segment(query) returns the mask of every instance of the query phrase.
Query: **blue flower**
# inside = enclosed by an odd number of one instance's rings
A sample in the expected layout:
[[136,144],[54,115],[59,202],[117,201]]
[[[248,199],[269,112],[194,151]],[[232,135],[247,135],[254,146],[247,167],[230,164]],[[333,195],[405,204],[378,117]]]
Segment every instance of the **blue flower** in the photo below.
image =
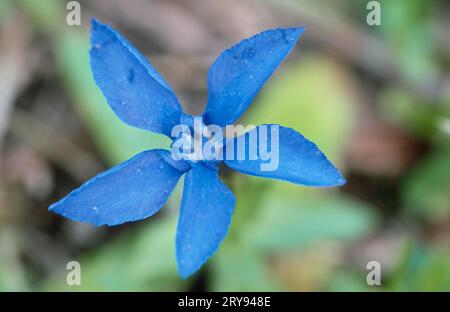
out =
[[[50,210],[72,220],[110,226],[146,218],[158,212],[165,203],[181,176],[186,173],[176,237],[176,256],[180,275],[185,278],[199,269],[216,250],[226,235],[230,224],[235,202],[234,195],[219,178],[217,162],[175,160],[169,151],[156,149],[142,152],[127,161],[96,176],[58,202],[50,206]],[[115,113],[124,122],[132,126],[170,136],[174,126],[181,124],[189,125],[193,117],[184,113],[173,90],[150,63],[122,36],[108,26],[93,19],[91,38],[91,66],[95,81]],[[201,116],[205,125],[217,125],[224,127],[236,121],[248,107],[261,87],[292,49],[303,32],[303,28],[271,29],[257,34],[224,51],[212,65],[208,74],[208,98],[205,111]],[[292,129],[279,126],[279,165],[275,171],[261,171],[261,160],[224,160],[225,165],[242,173],[257,176],[284,180],[302,185],[326,187],[341,185],[346,182],[339,172],[314,144]],[[250,136],[253,131],[259,132],[262,125],[243,135]],[[232,138],[232,144],[239,138]],[[250,148],[246,142],[246,152]]]

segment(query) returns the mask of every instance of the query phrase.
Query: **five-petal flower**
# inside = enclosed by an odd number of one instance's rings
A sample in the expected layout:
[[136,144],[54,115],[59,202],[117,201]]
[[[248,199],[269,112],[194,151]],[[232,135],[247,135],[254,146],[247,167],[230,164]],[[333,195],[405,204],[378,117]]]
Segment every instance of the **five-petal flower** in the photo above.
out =
[[[186,174],[176,237],[176,254],[180,276],[185,278],[199,269],[216,250],[226,235],[230,224],[235,202],[233,194],[219,178],[217,162],[175,160],[169,151],[156,149],[143,152],[119,165],[96,176],[58,202],[50,206],[49,210],[76,221],[110,226],[146,218],[154,214],[163,206],[182,175]],[[188,124],[193,117],[184,113],[171,87],[142,55],[120,33],[93,19],[91,39],[91,68],[96,82],[113,110],[122,121],[132,126],[170,136],[172,128],[179,124]],[[224,51],[212,65],[208,74],[208,98],[205,111],[202,116],[205,125],[215,124],[223,127],[233,123],[243,114],[267,79],[294,47],[304,28],[270,29],[255,35]],[[283,180],[307,186],[336,186],[345,183],[340,173],[314,144],[292,129],[279,126],[279,167],[272,171],[261,171],[261,160],[223,160],[227,166],[240,172],[252,175]],[[260,131],[260,126],[243,135],[249,136],[253,131]]]

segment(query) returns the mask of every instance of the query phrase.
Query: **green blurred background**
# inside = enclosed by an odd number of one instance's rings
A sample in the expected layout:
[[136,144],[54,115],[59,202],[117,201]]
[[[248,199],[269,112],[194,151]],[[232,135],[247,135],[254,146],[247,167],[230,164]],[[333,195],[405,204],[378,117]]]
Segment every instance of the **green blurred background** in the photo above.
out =
[[[381,26],[369,26],[366,22],[368,1],[238,0],[209,1],[203,0],[107,0],[81,1],[82,26],[68,26],[66,22],[66,0],[0,0],[0,291],[86,290],[111,291],[147,290],[273,291],[409,291],[450,290],[450,4],[445,1],[405,0],[381,1]],[[223,168],[221,174],[236,196],[237,203],[230,231],[219,250],[199,272],[187,280],[178,278],[174,253],[174,237],[180,197],[181,182],[162,211],[150,219],[113,228],[98,228],[64,219],[47,211],[49,205],[97,173],[145,149],[168,146],[169,141],[163,137],[125,126],[111,111],[92,80],[88,55],[89,21],[93,16],[120,30],[147,56],[174,88],[188,113],[201,113],[205,102],[207,69],[216,56],[228,46],[264,29],[285,26],[303,26],[307,28],[298,46],[265,86],[240,122],[246,124],[277,123],[294,128],[315,142],[343,172],[349,183],[338,189],[311,189],[280,182],[241,175]],[[81,286],[66,286],[66,264],[73,259],[81,263]],[[367,263],[374,260],[381,264],[382,286],[370,286],[366,284]]]

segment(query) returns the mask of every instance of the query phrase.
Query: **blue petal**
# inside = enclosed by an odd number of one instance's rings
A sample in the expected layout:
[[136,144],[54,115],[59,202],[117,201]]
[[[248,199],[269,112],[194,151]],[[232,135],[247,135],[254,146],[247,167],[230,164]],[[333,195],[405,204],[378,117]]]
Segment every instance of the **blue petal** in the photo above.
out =
[[243,114],[257,93],[273,72],[289,53],[295,45],[304,30],[303,28],[288,28],[286,29],[275,29],[262,32],[242,41],[236,45],[224,51],[218,58],[211,67],[208,74],[208,99],[204,116],[206,125],[215,124],[222,126],[231,124]]
[[183,172],[175,168],[164,159],[170,156],[170,152],[162,150],[151,150],[140,153],[129,160],[98,175],[84,184],[79,188],[73,191],[60,201],[50,206],[49,210],[75,221],[88,222],[98,225],[116,225],[126,222],[138,220],[149,217],[158,211],[164,204],[176,185]]
[[113,110],[122,121],[132,126],[169,135],[173,126],[179,124],[179,119],[182,109],[174,93],[167,83],[136,49],[120,34],[109,27],[93,19],[92,23],[91,42],[92,47],[90,52],[91,60],[91,68],[96,82]]
[[[225,147],[226,150],[231,149],[230,144],[234,144],[234,155],[230,161],[225,158],[224,162],[231,168],[246,174],[288,181],[294,183],[307,186],[328,187],[341,185],[345,183],[345,180],[340,173],[319,149],[315,144],[304,137],[299,133],[292,129],[277,125],[260,125],[245,134],[245,160],[237,160],[237,154],[238,148],[236,144],[239,139],[237,138],[230,140]],[[262,160],[261,154],[259,149],[262,145],[257,145],[256,141],[258,137],[260,142],[267,142],[268,151],[273,153],[272,157],[265,156],[267,160]],[[271,151],[271,144],[275,142],[270,129],[276,129],[278,126],[278,139],[278,162],[274,143],[274,150]],[[249,160],[249,150],[250,146],[257,146],[257,160]],[[275,170],[271,171],[263,171],[261,165],[267,166],[271,161]],[[267,136],[260,137],[262,126],[266,127],[270,126],[266,132]]]
[[235,200],[232,192],[223,184],[218,176],[217,169],[212,169],[201,163],[197,163],[186,175],[178,225],[176,239],[176,253],[179,273],[184,279],[199,269],[216,250],[226,235],[231,221],[231,217],[233,213]]

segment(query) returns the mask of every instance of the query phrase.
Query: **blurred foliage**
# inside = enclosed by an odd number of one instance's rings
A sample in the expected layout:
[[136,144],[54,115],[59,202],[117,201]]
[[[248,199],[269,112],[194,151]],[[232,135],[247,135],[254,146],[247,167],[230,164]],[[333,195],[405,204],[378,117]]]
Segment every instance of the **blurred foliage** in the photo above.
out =
[[2,20],[8,12],[9,6],[10,8],[10,4],[9,0],[3,0],[5,1],[0,1],[0,20]]
[[[236,206],[229,234],[218,251],[200,272],[187,280],[177,277],[174,243],[181,182],[164,211],[153,218],[127,226],[115,235],[108,231],[105,238],[86,246],[65,245],[67,237],[60,235],[69,221],[59,220],[55,231],[49,220],[37,225],[38,231],[49,231],[54,243],[63,244],[65,252],[54,264],[54,268],[40,275],[38,270],[22,261],[27,245],[27,235],[21,223],[5,227],[0,213],[0,290],[56,290],[103,291],[134,290],[138,291],[187,290],[243,291],[318,290],[344,291],[383,290],[395,291],[450,290],[450,251],[439,246],[448,244],[448,226],[450,219],[450,95],[448,84],[449,67],[437,55],[449,56],[436,35],[439,1],[406,0],[382,1],[382,26],[373,28],[365,26],[365,1],[342,1],[339,5],[331,1],[284,0],[278,1],[267,0],[254,3],[280,24],[285,17],[289,22],[306,25],[308,30],[300,45],[268,82],[241,121],[246,124],[277,123],[297,130],[316,143],[338,167],[342,169],[350,184],[342,189],[310,189],[283,182],[247,176],[222,170],[224,179],[236,195]],[[0,0],[0,23],[12,8],[25,12],[36,36],[45,43],[69,101],[95,145],[101,159],[109,165],[114,165],[145,149],[169,147],[168,138],[124,125],[111,111],[92,78],[89,66],[89,27],[69,27],[64,22],[64,1],[50,0]],[[356,171],[346,156],[353,151],[351,145],[368,111],[407,133],[410,141],[426,145],[427,151],[420,154],[420,159],[394,178],[394,187],[374,177]],[[365,263],[379,258],[401,259],[383,271],[383,287],[373,289],[366,284]],[[383,50],[371,50],[365,62],[382,63],[392,72],[371,72],[357,60],[360,52],[354,50],[355,42],[373,42],[380,39]],[[82,265],[82,286],[67,287],[65,265],[69,259],[77,259]],[[356,29],[354,41],[337,32],[342,38],[324,46],[323,39],[313,27],[332,34],[337,25]],[[117,14],[83,2],[90,13],[122,19],[120,25],[134,22]],[[382,239],[386,229],[394,230],[397,240],[407,234],[408,240],[399,248]],[[180,58],[175,50],[172,54],[160,48],[155,40],[156,51]],[[81,228],[98,238],[101,229]],[[375,149],[380,146],[369,137],[362,137]],[[219,5],[232,5],[239,11],[238,2],[225,1]],[[428,232],[437,233],[438,239],[426,238]],[[381,250],[371,247],[377,240],[381,241]],[[182,90],[188,99],[191,91]],[[27,205],[30,199],[19,199]],[[387,54],[387,62],[379,56]],[[72,187],[74,181],[65,182]]]
[[417,98],[401,89],[388,88],[380,95],[380,110],[387,119],[399,124],[410,132],[417,136],[426,140],[432,139],[436,134],[438,130],[438,120],[442,114],[439,110],[439,107],[435,107],[428,105],[424,105],[423,101]]
[[390,1],[380,1],[383,11],[383,21],[380,29],[385,35],[386,42],[393,48],[396,55],[396,61],[401,69],[409,78],[420,82],[424,79],[429,79],[435,66],[433,57],[435,44],[433,42],[434,38],[432,33],[433,27],[433,12],[436,8],[435,1],[408,0]]
[[421,162],[407,178],[403,186],[403,193],[404,201],[408,211],[419,217],[431,222],[442,222],[450,217],[450,153],[441,152],[441,153],[436,152],[435,154],[431,155]]
[[413,242],[411,242],[405,246],[403,258],[397,266],[396,270],[393,274],[392,280],[388,288],[389,290],[400,291],[448,291],[450,288],[450,254],[448,249],[425,247]]
[[47,34],[53,36],[57,35],[57,36],[61,35],[59,31],[65,28],[55,27],[60,24],[60,18],[63,17],[64,9],[58,1],[52,0],[45,1],[39,0],[18,0],[17,2],[20,6],[32,19],[33,24],[37,26],[40,31],[47,32]]
[[210,266],[212,273],[209,281],[213,291],[276,291],[283,290],[282,286],[276,281],[270,273],[266,262],[263,255],[246,245],[239,242],[230,243],[229,241],[225,241],[221,246],[221,251],[215,255]]
[[265,250],[274,250],[290,248],[303,248],[318,241],[338,240],[343,241],[351,241],[365,236],[373,230],[376,219],[365,205],[341,196],[333,196],[313,198],[299,198],[293,191],[288,198],[285,193],[281,196],[275,192],[268,192],[264,198],[260,217],[249,222],[243,239],[254,248]]

